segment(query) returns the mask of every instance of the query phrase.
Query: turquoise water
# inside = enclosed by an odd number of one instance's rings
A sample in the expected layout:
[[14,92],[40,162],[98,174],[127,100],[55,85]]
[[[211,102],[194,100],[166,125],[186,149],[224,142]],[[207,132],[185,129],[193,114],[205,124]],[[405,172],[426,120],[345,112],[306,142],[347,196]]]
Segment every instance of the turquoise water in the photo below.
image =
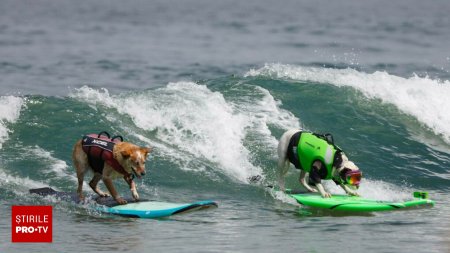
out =
[[[386,1],[363,3],[359,1],[329,2],[223,1],[138,1],[128,4],[117,1],[44,1],[41,5],[34,2],[1,1],[0,6],[0,200],[0,226],[0,252],[272,252],[276,251],[335,252],[337,247],[346,251],[388,252],[448,252],[450,248],[449,166],[450,162],[450,101],[448,27],[448,4],[441,2],[400,1],[393,3]],[[70,155],[73,145],[83,134],[104,131],[124,136],[127,141],[155,148],[147,163],[147,175],[137,183],[141,198],[180,203],[209,199],[217,201],[220,208],[157,220],[142,220],[114,217],[92,211],[86,207],[28,195],[28,189],[47,186],[64,191],[75,191],[77,182]],[[364,177],[359,191],[363,197],[385,200],[407,200],[414,191],[427,191],[436,204],[433,208],[357,215],[304,208],[283,194],[264,187],[276,183],[277,140],[285,130],[300,127],[312,131],[332,133],[336,142],[363,171]],[[53,205],[53,244],[12,244],[10,238],[11,204]],[[292,168],[287,175],[287,187],[297,188],[298,171]],[[125,183],[117,181],[116,186],[123,195],[130,194]],[[262,181],[257,184],[248,182],[248,177],[262,175]],[[341,193],[332,183],[325,186],[334,194]]]

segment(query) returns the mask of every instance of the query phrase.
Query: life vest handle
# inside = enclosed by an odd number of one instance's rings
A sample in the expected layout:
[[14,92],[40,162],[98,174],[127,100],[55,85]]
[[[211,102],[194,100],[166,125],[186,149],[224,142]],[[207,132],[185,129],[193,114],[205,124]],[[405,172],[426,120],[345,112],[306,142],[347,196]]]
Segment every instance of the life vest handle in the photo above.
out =
[[333,134],[327,133],[326,133],[322,136],[324,136],[326,141],[330,144],[334,145],[334,139],[332,135]]
[[342,150],[334,143],[334,139],[332,135],[333,134],[327,133],[323,134],[315,133],[311,133],[314,135],[324,140],[329,144],[331,145],[337,150],[342,152]]
[[110,138],[110,134],[107,132],[105,131],[103,131],[98,134],[98,138],[100,138],[102,134],[106,135],[108,138],[109,140]]
[[319,138],[324,140],[329,144],[334,145],[334,140],[332,134],[328,133],[323,134],[315,133],[311,133],[314,135]]
[[113,136],[111,139],[111,141],[114,141],[114,139],[119,138],[120,138],[120,140],[122,143],[124,139],[123,138],[121,135],[115,135],[117,136]]

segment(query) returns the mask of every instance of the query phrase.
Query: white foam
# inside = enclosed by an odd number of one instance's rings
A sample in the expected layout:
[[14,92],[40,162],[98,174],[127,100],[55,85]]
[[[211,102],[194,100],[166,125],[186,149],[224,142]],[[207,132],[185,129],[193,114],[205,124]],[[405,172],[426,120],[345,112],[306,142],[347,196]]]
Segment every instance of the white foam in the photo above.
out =
[[[170,145],[165,143],[152,141],[152,140],[144,136],[139,134],[133,133],[133,135],[141,141],[148,144],[153,150],[150,155],[150,160],[152,156],[158,156],[159,158],[163,158],[175,163],[180,168],[183,170],[188,171],[205,172],[207,164],[202,163],[201,159],[194,162],[195,158],[194,156],[190,154],[174,148]],[[179,158],[175,160],[173,158]]]
[[24,99],[19,97],[9,96],[0,96],[0,149],[2,148],[2,144],[7,140],[11,131],[7,128],[6,123],[12,123],[16,122],[20,115],[20,112],[24,103]]
[[75,171],[73,171],[69,173],[67,172],[68,166],[66,162],[62,160],[55,158],[52,154],[52,153],[38,146],[36,146],[32,147],[26,148],[26,150],[31,151],[35,159],[43,160],[48,166],[44,169],[40,171],[43,173],[48,174],[52,171],[58,178],[69,179],[77,183],[77,179],[75,175]]
[[[360,196],[364,198],[386,201],[404,201],[412,198],[412,194],[413,190],[405,186],[396,185],[381,181],[375,180],[366,179],[362,179],[360,187],[357,191]],[[344,190],[333,182],[329,180],[323,180],[324,187],[332,194],[345,194]]]
[[247,182],[247,178],[254,175],[262,175],[262,169],[252,164],[252,155],[250,151],[244,144],[247,134],[257,134],[260,141],[271,146],[275,154],[277,142],[267,127],[271,124],[281,128],[298,127],[298,119],[290,112],[280,109],[281,102],[275,100],[267,90],[259,87],[252,87],[250,91],[243,88],[239,91],[250,93],[242,101],[243,94],[228,99],[235,98],[240,101],[227,101],[221,93],[212,91],[205,86],[190,82],[169,83],[166,87],[137,94],[131,93],[124,96],[111,96],[107,90],[97,90],[86,87],[77,90],[71,95],[94,106],[101,105],[116,109],[120,114],[130,116],[137,127],[149,131],[156,131],[157,141],[151,141],[142,136],[137,137],[152,145],[156,145],[166,153],[172,155],[177,160],[183,161],[180,166],[186,170],[194,170],[190,166],[194,165],[196,170],[203,170],[204,166],[197,160],[204,160],[218,165],[223,172],[243,182]]
[[280,64],[266,64],[263,68],[250,70],[245,76],[268,76],[276,78],[284,78],[302,81],[314,82],[331,84],[339,87],[344,86],[350,86],[360,91],[369,98],[377,98],[386,103],[392,104],[405,113],[414,116],[419,121],[444,138],[447,143],[450,143],[450,99],[450,81],[446,81],[434,80],[427,77],[423,77],[413,76],[409,78],[405,78],[389,74],[385,72],[375,72],[371,74],[357,71],[352,69],[333,69],[309,67],[295,66]]
[[271,125],[277,128],[286,130],[294,128],[300,128],[300,122],[298,118],[290,112],[281,108],[282,104],[281,101],[275,99],[268,90],[258,86],[254,86],[250,96],[247,96],[243,102],[241,97],[244,94],[240,94],[237,98],[241,101],[233,103],[233,107],[242,114],[245,115],[251,129],[253,135],[258,135],[254,142],[250,145],[260,146],[264,149],[262,152],[270,150],[273,156],[276,156],[276,149],[279,141],[273,136],[269,128]]
[[[27,195],[29,189],[36,188],[47,187],[50,179],[51,179],[55,176],[66,180],[69,179],[75,182],[77,182],[74,171],[73,173],[68,173],[66,169],[69,168],[68,167],[65,161],[53,157],[52,153],[45,150],[38,146],[28,147],[22,147],[18,146],[16,148],[20,159],[25,159],[25,155],[27,156],[32,155],[32,159],[36,161],[42,161],[46,164],[45,168],[39,170],[39,173],[49,176],[42,182],[33,180],[28,177],[19,177],[13,176],[9,171],[8,175],[7,172],[0,169],[0,188],[13,189],[15,194],[22,195]],[[24,155],[23,158],[19,156]],[[53,173],[54,175],[49,174]]]
[[282,191],[281,191],[270,189],[269,192],[273,198],[281,201],[284,203],[290,204],[293,205],[300,206],[300,204],[293,198],[289,196],[285,193]]
[[38,188],[44,187],[48,186],[41,182],[35,181],[27,177],[17,177],[10,175],[6,173],[1,168],[0,170],[0,188],[5,189],[14,189],[15,194],[24,194],[22,195],[28,194],[28,190],[32,188]]
[[[410,200],[414,197],[412,194],[414,190],[406,186],[396,185],[381,181],[376,181],[368,179],[362,179],[360,187],[357,191],[360,196],[364,198],[383,201],[391,201],[393,202],[398,201],[400,202]],[[334,195],[346,195],[343,189],[330,180],[323,180],[322,183],[327,191]],[[295,200],[284,193],[280,191],[277,191],[270,189],[270,194],[276,199],[289,204],[298,204]],[[297,189],[303,189],[303,186],[298,185]]]
[[[413,190],[405,186],[394,185],[381,181],[375,181],[366,179],[362,179],[361,186],[357,191],[359,195],[363,198],[384,201],[397,202],[395,201],[401,202],[413,199]],[[297,201],[293,198],[281,191],[276,191],[270,188],[269,192],[273,198],[281,201],[285,203],[295,205],[299,205]],[[344,190],[333,182],[329,180],[323,180],[322,182],[326,190],[333,195],[343,195],[345,194]],[[297,189],[302,189],[303,187],[299,185]]]

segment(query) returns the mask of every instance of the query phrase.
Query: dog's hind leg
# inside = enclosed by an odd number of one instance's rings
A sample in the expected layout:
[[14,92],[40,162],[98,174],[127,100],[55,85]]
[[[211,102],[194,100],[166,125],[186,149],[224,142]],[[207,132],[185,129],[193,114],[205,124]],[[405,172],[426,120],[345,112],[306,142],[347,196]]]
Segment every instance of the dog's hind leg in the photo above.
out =
[[289,169],[290,165],[290,163],[287,156],[287,150],[290,138],[292,135],[289,131],[282,135],[280,139],[277,150],[278,156],[277,172],[278,176],[278,182],[280,189],[280,190],[284,191],[285,189],[285,176],[287,173]]
[[285,176],[287,173],[289,169],[290,163],[288,160],[282,161],[279,160],[278,165],[278,183],[281,191],[284,191],[285,189]]
[[98,186],[98,182],[102,179],[102,175],[98,173],[94,173],[94,176],[89,183],[89,185],[95,193],[96,192],[99,196],[104,197],[108,197],[109,195],[109,194],[102,191],[100,189]]
[[81,140],[76,143],[74,147],[72,156],[73,162],[76,172],[78,181],[78,185],[77,192],[79,199],[81,200],[85,199],[84,198],[82,187],[83,188],[84,177],[88,167],[87,158],[86,154],[82,151],[81,142]]
[[77,193],[80,200],[84,200],[83,189],[84,179],[85,173],[87,169],[81,165],[77,162],[74,162],[74,163],[76,170],[77,175],[78,183]]
[[79,200],[83,200],[84,198],[83,191],[82,187],[83,188],[84,177],[84,173],[78,173],[77,171],[78,183],[77,194],[79,198]]
[[76,170],[77,175],[78,183],[77,193],[80,200],[82,200],[84,199],[83,190],[84,177],[86,170],[86,169],[79,165],[80,164],[74,161],[74,163]]

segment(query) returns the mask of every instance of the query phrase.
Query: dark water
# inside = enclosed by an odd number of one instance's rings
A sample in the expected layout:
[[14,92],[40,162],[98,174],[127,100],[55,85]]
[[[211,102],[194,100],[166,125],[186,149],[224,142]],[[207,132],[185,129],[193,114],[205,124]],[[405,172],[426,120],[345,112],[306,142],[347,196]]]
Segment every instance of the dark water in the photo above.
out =
[[[450,87],[449,4],[445,1],[280,1],[170,1],[0,1],[0,204],[0,241],[0,252],[272,252],[276,251],[335,252],[337,247],[345,251],[388,252],[450,252],[449,193],[450,183]],[[128,141],[155,148],[146,166],[150,174],[137,184],[141,197],[173,202],[214,199],[220,208],[161,220],[139,220],[108,216],[90,211],[85,207],[29,196],[28,188],[47,186],[66,191],[75,191],[76,179],[71,160],[72,145],[81,135],[104,130],[123,135]],[[359,192],[365,197],[386,200],[406,200],[414,190],[427,191],[436,204],[433,208],[362,215],[329,212],[300,207],[283,194],[266,189],[264,185],[276,183],[276,142],[284,131],[295,127],[333,133],[335,140],[363,171],[365,177]],[[18,204],[52,204],[54,208],[53,244],[10,244],[10,206]],[[296,188],[298,172],[293,169],[288,173],[287,185]],[[262,174],[263,182],[257,185],[248,182],[247,177]],[[129,191],[124,183],[115,182],[123,195]],[[331,184],[326,184],[334,194],[340,191]]]

